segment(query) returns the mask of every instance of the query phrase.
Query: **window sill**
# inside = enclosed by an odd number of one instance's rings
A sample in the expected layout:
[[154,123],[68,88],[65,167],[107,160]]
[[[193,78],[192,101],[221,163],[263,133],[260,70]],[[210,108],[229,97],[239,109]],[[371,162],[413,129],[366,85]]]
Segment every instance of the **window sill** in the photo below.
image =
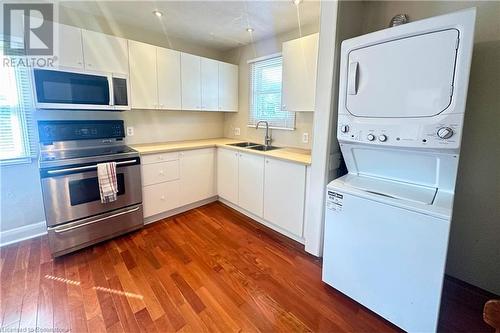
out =
[[[279,127],[269,126],[269,129],[278,130],[294,131],[297,129],[295,128],[291,128]],[[254,128],[254,130],[256,125],[254,125],[248,124],[247,127],[250,128]],[[265,129],[265,127],[259,127],[259,129]]]
[[23,157],[25,158],[20,158],[8,159],[0,160],[0,167],[9,166],[19,165],[26,164],[30,164],[32,163],[34,158],[30,157]]

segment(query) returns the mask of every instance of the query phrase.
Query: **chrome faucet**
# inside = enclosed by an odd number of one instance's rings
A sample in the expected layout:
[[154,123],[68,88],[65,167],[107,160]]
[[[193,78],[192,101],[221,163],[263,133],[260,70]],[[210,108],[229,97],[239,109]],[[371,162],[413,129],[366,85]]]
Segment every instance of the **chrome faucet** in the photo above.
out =
[[265,146],[270,146],[272,141],[272,139],[269,133],[269,125],[267,121],[259,120],[261,121],[258,121],[255,127],[257,129],[259,128],[259,124],[261,123],[265,123],[266,127],[266,132],[264,140],[265,144]]

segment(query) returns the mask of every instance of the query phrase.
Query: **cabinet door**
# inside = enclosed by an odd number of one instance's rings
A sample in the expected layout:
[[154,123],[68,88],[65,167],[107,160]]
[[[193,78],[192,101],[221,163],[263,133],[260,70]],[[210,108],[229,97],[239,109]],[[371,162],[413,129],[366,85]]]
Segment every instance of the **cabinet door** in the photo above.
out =
[[178,51],[156,47],[157,57],[157,66],[158,88],[158,94],[159,108],[161,109],[176,110],[181,110],[181,73],[180,52]]
[[180,192],[181,202],[181,206],[212,197],[216,195],[215,184],[215,148],[210,148],[208,149],[201,149],[186,151],[180,153],[180,173],[181,187]]
[[89,70],[125,74],[129,74],[128,65],[128,47],[126,39],[86,30],[82,30],[83,49],[85,64],[85,69]]
[[173,209],[180,207],[179,198],[179,192],[180,184],[179,179],[175,181],[165,182],[153,185],[143,187],[143,199],[144,217],[149,217]]
[[315,101],[318,49],[319,34],[314,34],[283,43],[282,48],[283,61],[282,84],[282,106],[283,110],[292,111],[314,111]]
[[83,52],[82,45],[82,33],[81,29],[75,27],[62,24],[58,24],[59,30],[59,45],[58,62],[58,66],[62,67],[66,67],[82,69],[84,68]]
[[219,78],[218,67],[218,61],[206,58],[201,58],[201,98],[202,110],[211,111],[218,111],[218,82]]
[[264,202],[264,219],[293,234],[302,237],[303,231],[303,220],[305,196],[306,171],[306,167],[302,165],[270,158],[266,158],[265,163]]
[[260,217],[263,217],[263,204],[264,182],[264,157],[252,154],[239,153],[239,173],[238,182],[239,186],[238,190],[239,206],[252,213]]
[[238,66],[231,64],[227,63],[219,62],[219,86],[218,90],[219,96],[219,111],[225,111],[238,112]]
[[131,107],[135,109],[156,109],[158,104],[158,97],[156,67],[156,46],[134,41],[129,41],[130,82],[131,92]]
[[217,151],[217,191],[219,196],[228,201],[234,204],[238,205],[238,159],[239,153],[236,151],[225,149],[219,148]]
[[182,102],[182,110],[201,110],[201,57],[185,53],[181,53],[181,80]]

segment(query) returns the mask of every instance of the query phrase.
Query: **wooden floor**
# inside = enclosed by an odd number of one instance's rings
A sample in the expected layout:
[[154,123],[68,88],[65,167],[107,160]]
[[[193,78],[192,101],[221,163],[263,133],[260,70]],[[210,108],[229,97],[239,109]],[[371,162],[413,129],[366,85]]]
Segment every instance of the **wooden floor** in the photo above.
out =
[[[386,332],[399,331],[394,326],[323,283],[321,279],[321,262],[303,252],[299,245],[265,229],[249,219],[220,203],[213,203],[154,224],[139,231],[54,260],[50,256],[46,237],[37,238],[1,248],[1,271],[0,318],[3,328],[52,328],[56,331],[89,332],[178,332],[234,332],[238,331],[287,332],[307,331],[324,332]],[[443,308],[440,325],[440,331],[469,332],[491,331],[481,322],[481,301],[462,300],[456,296],[461,285],[456,285],[444,293]]]

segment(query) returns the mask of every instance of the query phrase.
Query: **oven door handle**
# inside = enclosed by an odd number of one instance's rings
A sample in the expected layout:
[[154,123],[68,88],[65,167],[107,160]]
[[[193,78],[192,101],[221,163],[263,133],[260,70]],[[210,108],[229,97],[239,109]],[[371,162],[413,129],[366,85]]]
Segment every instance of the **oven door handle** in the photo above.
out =
[[[67,168],[63,169],[49,170],[48,169],[47,174],[53,175],[67,172],[78,171],[85,171],[90,170],[97,169],[97,164],[95,165],[85,166],[79,167]],[[131,160],[116,162],[117,167],[118,166],[126,165],[138,162],[135,158],[134,160]]]
[[140,209],[140,206],[139,206],[132,209],[125,211],[117,213],[104,217],[84,223],[68,227],[60,227],[50,228],[49,226],[48,230],[52,230],[56,233],[61,233],[70,231],[85,226],[97,223],[107,219],[116,217],[134,212]]

